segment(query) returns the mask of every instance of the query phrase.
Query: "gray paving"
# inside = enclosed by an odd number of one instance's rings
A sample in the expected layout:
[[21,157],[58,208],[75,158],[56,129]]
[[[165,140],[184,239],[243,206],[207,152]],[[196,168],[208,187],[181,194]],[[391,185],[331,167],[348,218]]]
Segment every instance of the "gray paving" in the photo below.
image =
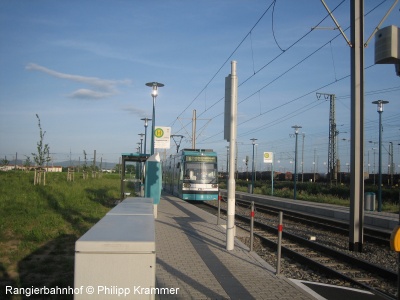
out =
[[174,197],[164,195],[158,206],[158,216],[156,220],[156,254],[157,258],[156,279],[157,288],[175,289],[176,294],[158,294],[155,299],[289,299],[293,300],[302,299],[315,299],[286,278],[275,276],[274,269],[253,252],[249,252],[249,248],[235,238],[235,248],[231,251],[226,251],[226,243],[225,230],[220,226],[216,224],[216,217],[196,207]]

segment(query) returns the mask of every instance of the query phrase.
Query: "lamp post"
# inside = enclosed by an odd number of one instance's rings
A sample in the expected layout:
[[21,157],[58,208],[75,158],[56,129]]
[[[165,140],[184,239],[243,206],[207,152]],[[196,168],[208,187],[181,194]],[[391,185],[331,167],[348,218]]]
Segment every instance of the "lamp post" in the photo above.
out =
[[297,193],[296,189],[297,177],[297,151],[298,137],[299,129],[303,127],[301,126],[295,125],[291,127],[294,128],[295,132],[295,160],[294,177],[294,200],[296,200]]
[[382,150],[381,152],[382,144],[382,115],[384,103],[385,104],[389,103],[389,101],[382,100],[372,101],[373,104],[377,104],[377,111],[379,115],[379,154],[378,152],[379,160],[378,166],[379,170],[379,174],[378,199],[378,212],[381,212],[382,208]]
[[146,86],[152,87],[152,93],[151,93],[153,100],[152,120],[152,124],[151,141],[151,150],[150,154],[153,155],[154,153],[154,139],[155,121],[155,101],[158,94],[158,87],[163,87],[164,85],[164,84],[156,82],[148,82],[150,83],[146,83]]
[[144,149],[143,153],[146,154],[147,154],[147,149],[146,145],[147,137],[147,133],[148,121],[150,121],[153,119],[145,118],[140,119],[144,121],[145,133],[144,138],[145,136],[144,143]]
[[255,175],[254,177],[255,173],[254,175],[255,169],[254,171],[255,166],[254,161],[254,151],[255,141],[258,139],[254,138],[253,138],[249,140],[253,141],[252,142],[253,151],[252,152],[252,181],[251,190],[251,194],[253,194],[254,190],[254,181]]
[[146,134],[141,133],[137,135],[141,136],[140,137],[140,152],[142,155],[143,151],[143,136]]

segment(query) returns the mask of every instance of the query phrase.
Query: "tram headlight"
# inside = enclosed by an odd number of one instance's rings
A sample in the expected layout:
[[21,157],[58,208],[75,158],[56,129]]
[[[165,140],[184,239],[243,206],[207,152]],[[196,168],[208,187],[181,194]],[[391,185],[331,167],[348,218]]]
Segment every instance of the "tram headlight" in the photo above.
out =
[[190,183],[183,183],[183,187],[188,188],[190,188],[191,184],[190,186]]
[[214,188],[218,188],[218,184],[213,184],[212,187]]

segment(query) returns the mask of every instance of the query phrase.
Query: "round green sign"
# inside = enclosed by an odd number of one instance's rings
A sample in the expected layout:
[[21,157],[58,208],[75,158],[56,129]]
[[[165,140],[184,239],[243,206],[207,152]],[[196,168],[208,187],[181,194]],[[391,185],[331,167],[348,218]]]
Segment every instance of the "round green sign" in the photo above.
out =
[[164,130],[161,128],[156,128],[154,132],[155,137],[159,138],[163,137],[164,133]]

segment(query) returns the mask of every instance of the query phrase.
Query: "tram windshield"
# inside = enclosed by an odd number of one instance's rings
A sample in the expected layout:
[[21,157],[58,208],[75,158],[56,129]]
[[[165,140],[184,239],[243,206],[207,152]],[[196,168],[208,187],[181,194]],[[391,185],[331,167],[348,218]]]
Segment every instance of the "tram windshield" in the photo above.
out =
[[184,182],[197,183],[216,183],[217,181],[217,164],[213,163],[196,162],[196,163],[192,162],[188,163],[188,161],[185,166],[184,181]]

